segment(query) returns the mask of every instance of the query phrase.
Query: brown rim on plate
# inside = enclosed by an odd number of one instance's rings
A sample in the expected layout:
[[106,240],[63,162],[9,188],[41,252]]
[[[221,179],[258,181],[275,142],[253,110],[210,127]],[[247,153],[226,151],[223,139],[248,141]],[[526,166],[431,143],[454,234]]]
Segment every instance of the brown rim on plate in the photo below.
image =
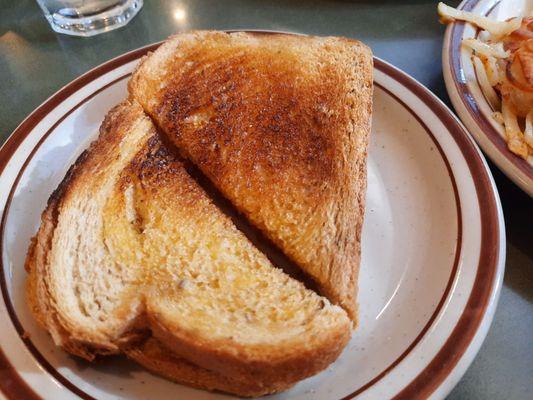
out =
[[22,378],[13,367],[1,349],[0,350],[0,388],[2,393],[9,399],[41,399]]
[[[458,22],[451,23],[450,27],[451,31],[448,52],[449,65],[453,79],[453,83],[458,93],[462,103],[470,116],[485,134],[491,143],[509,162],[525,175],[533,180],[533,167],[525,160],[514,154],[508,149],[507,144],[500,134],[483,114],[464,79],[464,72],[461,59],[461,45],[466,22]],[[459,8],[465,11],[472,11],[480,0],[466,0]],[[501,1],[496,1],[491,8],[488,13],[492,12],[494,8],[498,6]]]
[[[421,85],[405,74],[375,58],[375,67],[382,71],[409,89],[427,104],[446,125],[462,151],[469,166],[472,176],[476,177],[476,187],[482,215],[489,220],[482,219],[482,243],[479,266],[471,297],[458,324],[450,337],[435,359],[442,355],[445,364],[432,361],[420,376],[415,379],[407,388],[416,387],[417,393],[431,393],[446,378],[468,346],[478,327],[487,307],[497,268],[499,237],[497,207],[489,176],[478,153],[457,121],[441,103]],[[29,116],[15,131],[0,150],[0,172],[4,169],[13,153],[37,124],[41,120],[56,106],[89,82],[114,69],[135,59],[156,48],[160,44],[155,44],[125,54],[99,66],[70,83],[49,99]],[[0,276],[0,283],[5,302],[11,317],[24,342],[37,359],[55,378],[80,397],[88,399],[93,398],[75,386],[50,365],[27,338],[23,337],[22,327],[16,316],[9,298],[4,272]],[[433,322],[432,320],[440,311],[438,306],[432,317],[419,336],[395,362],[372,380],[345,398],[350,398],[367,389],[388,373],[395,366],[413,349]],[[456,201],[459,201],[457,190],[449,164],[436,140],[428,129],[431,138],[436,143],[450,174],[454,188]],[[457,250],[455,263],[451,277],[439,306],[441,307],[449,292],[449,288],[453,282],[457,263],[460,252]],[[7,206],[2,219],[3,228],[7,211]],[[12,367],[11,372],[18,375]],[[472,319],[472,310],[476,318]],[[459,203],[456,210],[460,212]],[[480,274],[482,268],[486,273]],[[461,350],[456,352],[455,346]],[[29,398],[24,396],[17,398]],[[458,229],[460,230],[460,219]]]
[[[491,180],[480,154],[454,116],[444,108],[442,103],[424,87],[412,79],[402,81],[406,87],[416,93],[426,105],[434,111],[445,126],[447,126],[463,154],[472,174],[479,204],[481,227],[481,247],[478,267],[473,287],[468,300],[459,320],[448,339],[437,354],[417,377],[397,395],[394,399],[424,399],[430,396],[446,378],[466,351],[478,328],[485,314],[495,282],[499,255],[500,232],[499,227],[498,208]],[[388,65],[387,68],[394,69]]]
[[[460,201],[456,182],[450,165],[440,145],[425,123],[420,118],[407,104],[386,88],[376,83],[373,83],[394,99],[411,114],[411,115],[424,129],[432,141],[439,153],[444,163],[453,188],[457,217],[457,242],[453,264],[449,278],[442,296],[426,324],[408,347],[401,353],[399,357],[380,373],[353,392],[340,400],[348,400],[362,393],[383,378],[407,356],[423,338],[439,314],[448,296],[456,276],[462,247],[462,219]],[[374,59],[375,65],[381,72],[385,72],[384,67],[388,66],[380,60]],[[392,76],[388,72],[387,75]]]

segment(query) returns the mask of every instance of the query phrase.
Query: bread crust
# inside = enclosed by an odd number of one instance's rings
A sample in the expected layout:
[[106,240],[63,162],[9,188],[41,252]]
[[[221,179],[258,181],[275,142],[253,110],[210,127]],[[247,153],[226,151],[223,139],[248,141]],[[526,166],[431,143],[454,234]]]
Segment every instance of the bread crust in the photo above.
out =
[[[260,382],[268,387],[289,386],[295,382],[316,374],[336,360],[350,339],[350,330],[347,321],[340,327],[327,334],[309,337],[308,348],[301,349],[302,343],[295,341],[276,346],[259,346],[255,349],[251,346],[244,347],[230,340],[209,341],[205,342],[191,334],[174,326],[170,328],[156,318],[158,314],[150,313],[152,335],[175,354],[199,366],[240,380]],[[295,347],[301,348],[298,352],[290,351]]]
[[190,159],[239,210],[289,257],[317,282],[321,293],[346,310],[355,324],[357,319],[357,287],[366,186],[366,161],[372,102],[372,54],[366,46],[356,40],[277,34],[231,33],[199,31],[174,36],[140,64],[129,83],[130,93],[185,156]]
[[284,384],[279,382],[271,386],[267,386],[259,380],[249,380],[251,381],[240,380],[210,371],[192,364],[184,359],[176,356],[157,340],[153,338],[148,339],[132,348],[125,349],[126,355],[130,358],[151,371],[173,381],[200,389],[212,391],[218,391],[237,394],[243,397],[257,397],[282,391],[291,387],[295,383]]

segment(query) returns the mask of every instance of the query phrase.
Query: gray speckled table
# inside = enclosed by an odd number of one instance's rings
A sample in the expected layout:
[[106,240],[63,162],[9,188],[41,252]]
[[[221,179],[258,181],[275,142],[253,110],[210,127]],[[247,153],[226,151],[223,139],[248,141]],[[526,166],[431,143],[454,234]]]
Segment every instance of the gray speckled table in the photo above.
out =
[[[444,27],[437,23],[435,1],[375,1],[233,0],[229,1],[207,0],[145,0],[145,5],[137,17],[125,28],[88,39],[73,38],[56,34],[51,30],[34,0],[0,1],[0,144],[4,141],[25,116],[59,88],[87,70],[121,53],[165,38],[174,32],[189,29],[241,29],[245,28],[270,29],[328,35],[342,35],[361,39],[373,48],[374,53],[414,76],[449,104],[444,85],[441,68],[441,47]],[[491,165],[502,200],[507,228],[507,258],[505,279],[501,297],[494,321],[484,345],[467,373],[451,394],[449,399],[533,399],[533,201]],[[186,18],[179,22],[173,18],[173,10],[179,7],[185,11]]]

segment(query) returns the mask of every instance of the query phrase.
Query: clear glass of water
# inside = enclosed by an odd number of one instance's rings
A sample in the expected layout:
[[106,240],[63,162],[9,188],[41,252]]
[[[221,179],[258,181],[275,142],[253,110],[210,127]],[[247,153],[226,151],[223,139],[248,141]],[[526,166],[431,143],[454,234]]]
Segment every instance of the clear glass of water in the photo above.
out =
[[37,0],[51,26],[54,31],[61,33],[78,36],[91,36],[118,28],[125,25],[136,15],[143,5],[143,0]]

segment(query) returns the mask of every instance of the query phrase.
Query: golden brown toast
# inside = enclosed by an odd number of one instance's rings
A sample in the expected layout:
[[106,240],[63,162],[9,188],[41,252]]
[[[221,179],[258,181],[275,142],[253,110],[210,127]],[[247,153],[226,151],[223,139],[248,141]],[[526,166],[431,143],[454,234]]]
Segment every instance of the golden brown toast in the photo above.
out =
[[[32,241],[26,262],[29,275],[27,289],[28,304],[41,325],[50,332],[56,344],[73,354],[91,360],[100,355],[125,353],[150,369],[193,386],[226,391],[246,396],[270,393],[290,386],[299,380],[319,372],[336,359],[350,338],[350,321],[344,310],[312,292],[271,264],[212,202],[200,186],[189,176],[179,156],[163,142],[150,120],[135,102],[126,101],[111,111],[103,123],[99,137],[71,168],[49,201],[38,232]],[[162,358],[158,342],[173,354]]]
[[344,308],[355,323],[357,311],[356,298],[366,183],[366,161],[372,102],[372,54],[366,46],[355,40],[278,34],[232,33],[201,31],[175,35],[142,61],[129,83],[129,91],[184,156],[191,160],[240,211],[318,284],[321,293]]

